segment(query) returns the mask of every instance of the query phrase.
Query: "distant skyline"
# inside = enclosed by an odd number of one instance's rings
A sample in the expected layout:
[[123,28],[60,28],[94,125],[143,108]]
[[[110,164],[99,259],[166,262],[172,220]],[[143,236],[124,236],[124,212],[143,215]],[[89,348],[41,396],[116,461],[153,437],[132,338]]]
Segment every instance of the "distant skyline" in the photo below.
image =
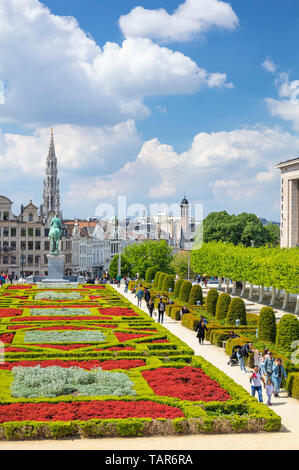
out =
[[274,168],[277,163],[299,156],[299,66],[297,56],[299,4],[291,0],[271,2],[271,11],[267,0],[222,1],[218,0],[115,0],[111,3],[92,0],[0,0],[0,192],[14,202],[13,211],[18,214],[20,204],[27,204],[31,198],[38,207],[42,201],[43,180],[50,139],[50,128],[53,126],[61,193],[61,203],[64,217],[94,217],[97,205],[107,202],[115,204],[118,196],[127,196],[128,204],[172,203],[180,201],[185,193],[192,204],[203,204],[205,217],[209,212],[224,210],[232,214],[251,212],[272,221],[279,221],[280,171]]

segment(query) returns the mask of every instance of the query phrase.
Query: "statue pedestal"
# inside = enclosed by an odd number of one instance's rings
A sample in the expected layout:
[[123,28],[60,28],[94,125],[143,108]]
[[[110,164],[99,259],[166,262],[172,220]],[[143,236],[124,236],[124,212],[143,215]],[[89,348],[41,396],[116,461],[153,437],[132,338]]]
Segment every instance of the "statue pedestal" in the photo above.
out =
[[64,255],[62,254],[56,255],[52,254],[48,254],[50,255],[47,255],[48,261],[48,274],[47,281],[58,281],[62,282],[64,277]]

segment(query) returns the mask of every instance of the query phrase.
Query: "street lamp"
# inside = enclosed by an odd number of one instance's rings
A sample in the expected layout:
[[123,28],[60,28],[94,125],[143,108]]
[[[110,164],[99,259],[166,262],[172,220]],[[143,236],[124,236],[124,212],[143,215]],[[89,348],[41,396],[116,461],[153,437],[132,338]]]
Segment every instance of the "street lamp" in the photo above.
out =
[[23,255],[24,251],[22,248],[21,262],[22,268],[22,279],[24,279],[24,253]]

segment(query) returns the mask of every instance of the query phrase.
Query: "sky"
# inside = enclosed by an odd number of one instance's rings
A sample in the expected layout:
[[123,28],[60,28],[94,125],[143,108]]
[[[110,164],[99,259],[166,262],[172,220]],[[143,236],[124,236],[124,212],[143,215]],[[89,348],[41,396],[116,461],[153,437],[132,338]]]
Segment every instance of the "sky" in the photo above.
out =
[[205,216],[212,211],[226,210],[230,213],[252,212],[269,220],[279,221],[280,174],[274,165],[299,155],[299,68],[297,47],[299,36],[299,3],[293,0],[233,0],[229,2],[216,0],[51,0],[0,0],[0,193],[14,202],[13,211],[19,215],[20,205],[32,200],[38,207],[42,201],[43,178],[50,139],[50,128],[54,127],[54,136],[59,172],[63,217],[94,217],[99,204],[116,203],[119,196],[126,196],[128,205],[133,203],[150,204],[180,202],[185,193],[190,204],[202,203]]

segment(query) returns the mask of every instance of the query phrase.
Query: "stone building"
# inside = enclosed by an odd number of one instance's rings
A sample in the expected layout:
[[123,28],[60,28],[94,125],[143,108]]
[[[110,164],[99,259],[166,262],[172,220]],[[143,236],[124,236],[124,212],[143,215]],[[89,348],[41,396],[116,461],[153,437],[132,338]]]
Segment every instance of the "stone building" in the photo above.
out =
[[292,247],[299,246],[299,158],[296,158],[280,163],[275,167],[281,170],[281,180],[280,211],[281,247]]
[[[59,193],[59,183],[57,169],[57,162],[54,143],[53,132],[52,130],[49,151],[46,163],[46,173],[44,183],[43,203],[39,210],[31,200],[27,206],[22,205],[19,216],[14,214],[12,208],[13,201],[4,196],[0,196],[0,273],[12,273],[16,276],[20,276],[23,272],[25,276],[34,275],[47,275],[47,255],[50,251],[50,244],[48,238],[50,223],[56,211],[61,216]],[[71,238],[64,226],[60,249],[65,256],[65,275],[70,275],[72,271],[72,247]]]

